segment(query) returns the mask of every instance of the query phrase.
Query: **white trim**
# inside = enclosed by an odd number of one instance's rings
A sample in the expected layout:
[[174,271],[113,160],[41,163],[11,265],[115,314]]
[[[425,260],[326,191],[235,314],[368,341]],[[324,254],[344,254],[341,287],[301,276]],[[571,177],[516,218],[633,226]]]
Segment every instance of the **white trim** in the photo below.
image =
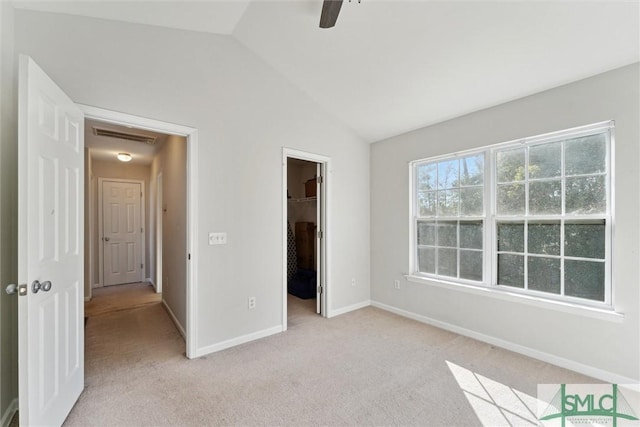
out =
[[90,302],[91,300],[91,296],[85,296],[84,298],[84,302]]
[[211,345],[203,347],[197,349],[197,353],[193,357],[199,357],[216,352],[220,351],[243,344],[279,333],[284,331],[282,326],[275,326],[263,330],[237,337]]
[[186,334],[185,330],[178,320],[174,313],[168,304],[165,299],[162,299],[162,304],[165,309],[169,315],[180,334],[182,335],[183,339],[186,339]]
[[471,285],[457,282],[411,275],[404,275],[407,281],[452,290],[465,292],[504,300],[567,313],[618,323],[624,323],[624,313],[617,312],[609,309],[598,308],[580,304],[573,304],[567,301],[555,300],[535,296],[530,294],[522,293],[510,292],[499,287],[480,285]]
[[[140,263],[145,266],[146,254],[146,241],[147,229],[145,219],[145,206],[146,202],[145,195],[145,181],[141,180],[118,178],[114,178],[98,177],[98,222],[97,226],[98,232],[99,262],[99,287],[105,287],[104,272],[104,246],[102,246],[104,229],[103,228],[103,186],[105,182],[131,183],[140,185],[141,198],[140,199],[140,224],[143,231],[142,234],[140,249]],[[144,271],[140,271],[140,281],[144,281]]]
[[155,262],[156,292],[161,293],[162,292],[163,278],[163,229],[163,203],[164,205],[163,190],[164,186],[163,181],[163,172],[161,169],[155,177],[156,203],[155,212],[156,216],[155,221],[155,230],[152,231],[155,233],[155,244],[156,248],[155,255],[156,257]]
[[86,118],[117,124],[186,137],[187,145],[187,251],[192,259],[187,260],[187,268],[186,291],[187,295],[186,308],[186,356],[190,358],[197,357],[198,350],[197,339],[197,321],[198,317],[197,292],[197,228],[198,164],[198,130],[195,128],[142,117],[104,109],[83,104],[76,104],[83,112]]
[[334,310],[330,310],[327,317],[330,318],[351,312],[363,308],[367,307],[371,305],[371,300],[367,300],[362,302],[343,307]]
[[287,159],[292,158],[321,164],[324,174],[321,192],[318,196],[320,200],[322,223],[317,225],[323,232],[321,243],[322,251],[318,254],[324,257],[319,277],[324,278],[323,289],[320,314],[324,317],[328,317],[328,307],[330,307],[331,273],[331,233],[330,218],[332,174],[331,158],[323,155],[282,147],[282,330],[287,331],[287,297],[288,293],[287,286],[287,217],[288,209],[287,186]]
[[198,352],[198,331],[197,327],[198,323],[198,270],[197,266],[198,260],[198,248],[197,244],[198,222],[198,131],[193,128],[187,138],[187,250],[190,259],[187,260],[187,279],[186,336],[186,356],[189,358],[194,358]]
[[80,103],[76,103],[87,119],[93,119],[108,123],[134,127],[141,129],[181,136],[190,136],[196,129],[194,128],[166,122],[125,113],[108,110]]
[[375,301],[371,301],[371,305],[386,311],[427,324],[474,339],[493,345],[567,369],[610,383],[617,384],[638,384],[640,379],[634,379],[617,374],[555,355],[537,350],[518,344],[458,326],[404,310]]
[[3,414],[1,419],[0,420],[0,426],[3,427],[8,427],[11,422],[13,417],[16,413],[18,409],[18,398],[14,398],[9,404],[7,408]]

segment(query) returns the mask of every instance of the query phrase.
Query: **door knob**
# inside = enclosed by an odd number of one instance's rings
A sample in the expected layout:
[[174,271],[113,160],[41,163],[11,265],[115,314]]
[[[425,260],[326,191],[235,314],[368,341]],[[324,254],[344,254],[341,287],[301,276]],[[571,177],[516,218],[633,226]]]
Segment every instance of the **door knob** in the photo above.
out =
[[40,290],[47,292],[51,289],[52,285],[51,281],[46,281],[41,283],[37,280],[35,280],[32,284],[32,293],[36,293]]
[[109,237],[105,237],[104,240],[108,242],[110,239]]
[[5,290],[8,295],[12,295],[17,294],[21,296],[25,296],[27,293],[27,285],[25,284],[21,285],[9,284],[6,288]]

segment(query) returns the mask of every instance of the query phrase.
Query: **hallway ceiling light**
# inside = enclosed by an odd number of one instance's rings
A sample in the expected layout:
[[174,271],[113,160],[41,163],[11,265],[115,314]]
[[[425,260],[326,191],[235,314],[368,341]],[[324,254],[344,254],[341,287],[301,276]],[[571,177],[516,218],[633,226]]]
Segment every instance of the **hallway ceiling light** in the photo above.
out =
[[118,160],[122,161],[123,162],[129,162],[132,158],[131,154],[127,153],[118,153],[117,156]]

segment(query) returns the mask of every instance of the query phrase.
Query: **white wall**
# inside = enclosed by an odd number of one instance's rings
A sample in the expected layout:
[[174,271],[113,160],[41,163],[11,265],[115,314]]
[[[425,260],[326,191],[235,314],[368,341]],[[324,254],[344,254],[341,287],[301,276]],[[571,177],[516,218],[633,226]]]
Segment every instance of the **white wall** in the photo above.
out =
[[[330,311],[369,301],[369,285],[369,146],[239,43],[230,37],[21,10],[16,12],[16,49],[29,55],[77,102],[198,128],[199,151],[197,160],[199,191],[196,197],[198,202],[197,271],[197,347],[206,349],[234,338],[261,331],[272,330],[282,325],[282,220],[281,179],[283,146],[332,157],[332,183],[331,238],[333,250],[329,265],[332,281],[329,285]],[[208,246],[208,231],[228,232],[228,245]],[[257,307],[249,312],[246,300],[253,295],[257,298]],[[351,287],[351,278],[356,278],[358,285]]]
[[[160,151],[154,158],[150,170],[151,192],[157,192],[156,184],[158,173],[162,173],[163,180],[162,197],[163,205],[167,208],[162,214],[162,299],[171,311],[182,330],[186,328],[186,298],[187,254],[187,200],[186,196],[187,188],[187,153],[186,138],[170,135]],[[150,251],[151,258],[155,259],[157,248],[154,238]],[[152,194],[154,203],[150,208],[153,218],[156,214],[155,200],[157,196]],[[155,220],[151,222],[155,231]],[[155,281],[155,271],[151,274]]]
[[17,91],[14,81],[15,76],[13,50],[13,39],[14,11],[9,2],[0,1],[0,201],[0,349],[0,420],[0,426],[7,425],[16,408],[18,392],[17,381],[17,296],[7,296],[4,290],[9,283],[17,283],[17,145],[17,130],[16,101]]
[[[372,300],[455,327],[462,328],[514,345],[523,346],[546,355],[570,360],[587,368],[592,373],[602,371],[610,378],[640,380],[640,354],[639,231],[639,113],[639,68],[636,64],[584,80],[376,143],[371,148],[371,230]],[[448,289],[405,281],[402,275],[408,273],[409,255],[409,161],[603,121],[611,119],[616,121],[615,198],[614,285],[616,310],[625,313],[622,324]],[[393,280],[401,280],[401,290],[394,290]]]

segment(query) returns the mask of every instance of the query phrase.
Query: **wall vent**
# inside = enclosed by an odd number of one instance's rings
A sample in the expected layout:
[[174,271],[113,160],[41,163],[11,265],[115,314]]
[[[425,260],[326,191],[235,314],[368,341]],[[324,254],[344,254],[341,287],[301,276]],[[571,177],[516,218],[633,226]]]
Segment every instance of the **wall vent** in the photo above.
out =
[[122,132],[113,130],[96,127],[93,127],[93,131],[95,135],[105,137],[114,138],[131,141],[140,142],[150,145],[155,145],[157,137],[153,136],[131,133]]

